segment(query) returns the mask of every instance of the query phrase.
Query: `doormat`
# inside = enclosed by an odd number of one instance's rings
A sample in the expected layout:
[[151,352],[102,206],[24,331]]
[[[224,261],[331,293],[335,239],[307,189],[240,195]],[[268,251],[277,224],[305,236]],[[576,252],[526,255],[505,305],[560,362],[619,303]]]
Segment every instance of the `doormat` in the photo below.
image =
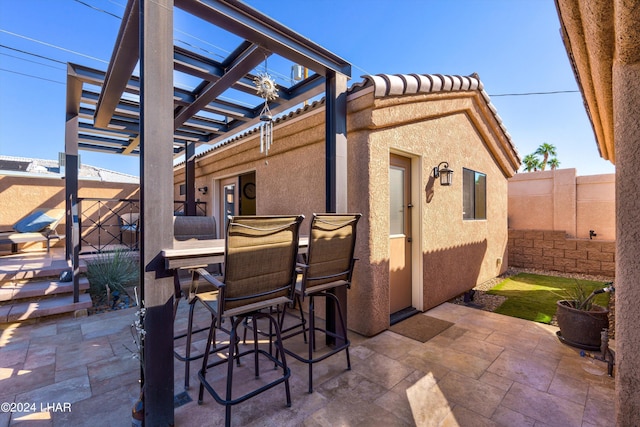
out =
[[391,331],[415,340],[421,342],[425,342],[449,328],[454,323],[421,314],[417,314],[390,327]]

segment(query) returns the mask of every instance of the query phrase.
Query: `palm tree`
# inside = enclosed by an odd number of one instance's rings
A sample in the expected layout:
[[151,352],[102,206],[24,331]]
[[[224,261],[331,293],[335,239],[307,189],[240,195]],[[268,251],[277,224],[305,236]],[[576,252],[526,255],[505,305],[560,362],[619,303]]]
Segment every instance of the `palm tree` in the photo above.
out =
[[549,161],[548,163],[551,169],[552,170],[553,170],[557,169],[560,164],[560,163],[557,158],[556,159],[555,157],[550,160]]
[[527,172],[536,171],[540,165],[540,161],[536,155],[534,154],[529,154],[524,157],[522,161]]
[[556,148],[554,145],[547,143],[542,143],[534,153],[543,156],[543,158],[540,164],[541,170],[545,170],[546,164],[547,166],[549,156],[557,156]]

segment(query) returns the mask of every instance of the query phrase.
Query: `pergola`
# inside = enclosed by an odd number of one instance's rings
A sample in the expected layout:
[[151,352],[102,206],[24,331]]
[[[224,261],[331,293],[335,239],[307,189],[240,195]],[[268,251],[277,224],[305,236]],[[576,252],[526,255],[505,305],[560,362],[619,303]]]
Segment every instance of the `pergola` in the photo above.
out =
[[[173,160],[184,155],[186,167],[186,214],[195,214],[195,150],[198,145],[221,142],[259,124],[264,100],[256,95],[256,68],[269,57],[280,57],[310,69],[310,76],[289,86],[277,85],[278,98],[268,104],[273,115],[284,112],[307,100],[324,93],[326,104],[326,212],[346,212],[346,90],[352,67],[344,60],[256,10],[236,0],[129,0],[124,15],[107,73],[74,64],[68,64],[65,143],[66,169],[67,236],[72,236],[77,217],[78,153],[80,149],[140,156],[140,258],[143,302],[146,309],[145,324],[144,379],[145,422],[149,425],[173,425],[173,307],[174,293],[172,272],[167,270],[160,253],[173,245]],[[173,42],[174,7],[242,39],[237,48],[221,61],[175,46]],[[193,90],[173,87],[176,74],[198,82]],[[67,239],[67,257],[78,266],[78,246],[74,239]],[[255,101],[255,106],[228,100],[229,91]],[[139,63],[139,78],[132,74]]]

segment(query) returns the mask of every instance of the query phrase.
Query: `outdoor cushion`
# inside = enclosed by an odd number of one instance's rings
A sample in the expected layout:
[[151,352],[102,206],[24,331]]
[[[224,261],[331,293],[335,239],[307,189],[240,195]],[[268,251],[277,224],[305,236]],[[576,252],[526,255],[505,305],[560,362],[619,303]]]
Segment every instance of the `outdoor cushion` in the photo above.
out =
[[41,231],[51,224],[57,220],[49,216],[42,212],[37,211],[30,214],[16,223],[13,227],[15,231],[22,233],[35,232]]

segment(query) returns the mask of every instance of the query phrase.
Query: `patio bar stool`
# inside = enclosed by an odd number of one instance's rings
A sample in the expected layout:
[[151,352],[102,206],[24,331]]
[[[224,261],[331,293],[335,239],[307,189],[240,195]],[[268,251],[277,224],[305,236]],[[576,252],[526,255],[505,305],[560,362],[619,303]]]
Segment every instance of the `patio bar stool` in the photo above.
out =
[[[189,304],[187,324],[187,330],[174,335],[174,341],[185,339],[184,351],[181,347],[174,349],[174,358],[185,363],[185,371],[184,388],[189,389],[190,362],[200,359],[205,355],[201,352],[192,355],[192,336],[201,333],[208,332],[209,326],[194,329],[193,323],[197,299],[195,297],[196,293],[213,291],[214,287],[208,283],[200,280],[198,275],[187,268],[185,269],[175,269],[174,274],[174,323],[176,318],[180,300],[184,298]],[[217,239],[216,218],[208,216],[176,216],[173,221],[174,235],[174,241],[192,241],[213,240]],[[221,275],[221,264],[212,264],[205,267],[208,273],[215,275]]]
[[[225,246],[224,275],[220,277],[213,276],[204,269],[196,269],[195,273],[215,287],[215,291],[196,294],[195,298],[211,311],[213,320],[204,354],[202,368],[198,374],[200,385],[198,403],[202,404],[205,388],[218,403],[225,406],[225,425],[229,427],[231,420],[231,407],[283,383],[285,388],[287,406],[291,405],[289,382],[290,370],[287,366],[277,317],[268,308],[292,302],[296,273],[296,258],[298,249],[299,228],[304,216],[238,216],[230,217],[227,227]],[[251,318],[254,323],[259,317],[268,319],[273,329],[275,338],[276,356],[260,348],[256,330],[254,328],[254,343],[248,350],[238,352],[238,346],[228,345],[228,354],[209,363],[210,350],[215,338],[215,331],[227,318],[231,322],[229,343],[238,343],[238,328],[246,318]],[[256,378],[260,377],[260,360],[267,359],[269,372],[273,371],[274,365],[282,370],[282,374],[268,382],[240,396],[233,396],[234,364],[240,365],[240,358],[253,353],[253,370]],[[207,379],[207,373],[210,369],[225,363],[227,367],[225,392],[218,392]]]
[[[175,323],[180,299],[184,297],[189,305],[186,331],[180,332],[174,335],[174,341],[185,340],[184,348],[180,345],[174,347],[174,357],[178,360],[185,363],[185,370],[184,387],[186,391],[190,386],[190,363],[204,357],[204,352],[192,353],[192,348],[193,336],[202,333],[208,333],[211,324],[214,324],[216,320],[212,314],[210,324],[206,326],[194,328],[194,321],[196,305],[198,302],[202,303],[202,300],[195,298],[196,293],[205,292],[213,293],[213,287],[208,282],[199,279],[205,270],[209,274],[215,274],[210,270],[217,270],[208,266],[186,271],[174,272],[174,287],[175,291],[173,316]],[[209,350],[214,353],[226,348],[226,344],[222,346],[215,346]],[[191,279],[185,287],[184,273],[189,273]],[[215,333],[213,339],[215,344]]]
[[[343,308],[332,290],[345,286],[350,288],[355,260],[354,255],[357,224],[362,214],[314,214],[311,223],[306,263],[297,265],[300,273],[295,288],[295,296],[299,311],[301,322],[285,329],[295,331],[282,337],[286,340],[302,333],[308,346],[307,354],[298,354],[285,347],[285,352],[301,362],[308,364],[309,382],[309,393],[313,392],[313,365],[344,350],[346,354],[347,370],[351,369],[349,353],[350,342],[347,337],[347,330]],[[328,303],[333,300],[340,322],[335,332],[316,326],[314,297],[325,297]],[[316,355],[316,339],[314,334],[318,331],[334,338],[340,343],[330,350]],[[308,322],[304,317],[302,301],[305,297],[309,297]],[[283,311],[280,318],[281,327],[283,327],[285,311]],[[310,337],[305,337],[308,331]]]

